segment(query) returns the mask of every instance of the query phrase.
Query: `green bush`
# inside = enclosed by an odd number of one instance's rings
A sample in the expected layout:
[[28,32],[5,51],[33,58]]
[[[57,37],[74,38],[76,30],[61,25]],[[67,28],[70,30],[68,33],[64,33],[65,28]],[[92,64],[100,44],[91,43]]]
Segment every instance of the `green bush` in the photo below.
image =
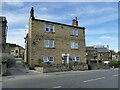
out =
[[16,64],[15,58],[11,55],[6,53],[0,53],[0,63],[7,63],[7,66],[10,67]]
[[112,67],[113,67],[113,66],[117,68],[118,67],[120,66],[120,61],[115,60],[111,60],[113,61],[110,61],[109,66]]

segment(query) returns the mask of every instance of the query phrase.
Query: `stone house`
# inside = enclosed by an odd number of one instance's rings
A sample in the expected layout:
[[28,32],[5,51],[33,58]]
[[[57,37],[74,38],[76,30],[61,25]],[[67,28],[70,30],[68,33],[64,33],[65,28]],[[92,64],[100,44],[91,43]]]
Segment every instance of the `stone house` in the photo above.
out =
[[72,21],[72,25],[62,24],[63,23],[54,22],[38,19],[37,20],[34,16],[34,11],[33,6],[30,12],[29,27],[28,33],[25,38],[25,61],[30,68],[34,68],[36,65],[41,64],[45,64],[45,63],[58,66],[59,65],[70,65],[71,62],[76,62],[80,64],[86,64],[86,57],[85,40],[85,28],[83,27],[79,27],[78,24],[77,17]]
[[6,43],[7,29],[8,29],[7,25],[7,21],[6,17],[2,16],[0,16],[0,75],[4,75],[2,74],[6,73],[7,67],[6,66],[6,62],[4,65],[3,60],[3,53],[5,53],[5,51],[6,47],[5,49]]
[[15,46],[17,47],[12,47],[10,51],[10,54],[14,56],[16,58],[23,58],[24,56],[24,51],[25,51],[23,47],[19,46]]
[[87,61],[90,63],[95,62],[96,63],[100,63],[105,61],[109,61],[113,58],[111,58],[112,56],[110,50],[109,51],[108,47],[100,46],[87,46],[86,49],[87,57]]
[[0,52],[4,52],[3,53],[5,52],[6,41],[7,29],[8,29],[7,25],[7,21],[6,17],[2,16],[0,16]]

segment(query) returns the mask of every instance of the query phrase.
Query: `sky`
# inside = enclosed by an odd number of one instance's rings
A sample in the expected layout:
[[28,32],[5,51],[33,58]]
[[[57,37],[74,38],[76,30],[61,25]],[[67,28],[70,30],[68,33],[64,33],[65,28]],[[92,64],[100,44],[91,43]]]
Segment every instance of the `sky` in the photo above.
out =
[[85,27],[86,28],[85,31],[86,46],[100,45],[104,45],[105,46],[109,45],[110,49],[112,49],[116,51],[118,51],[118,3],[116,2],[3,2],[2,7],[2,16],[6,16],[6,17],[8,21],[8,27],[7,38],[7,42],[12,43],[14,43],[24,47],[25,41],[24,43],[24,38],[26,35],[28,31],[28,27],[29,17],[31,7],[34,7],[35,13],[35,18],[40,19],[67,24],[71,25],[72,21],[73,18],[78,17],[79,26],[81,27]]

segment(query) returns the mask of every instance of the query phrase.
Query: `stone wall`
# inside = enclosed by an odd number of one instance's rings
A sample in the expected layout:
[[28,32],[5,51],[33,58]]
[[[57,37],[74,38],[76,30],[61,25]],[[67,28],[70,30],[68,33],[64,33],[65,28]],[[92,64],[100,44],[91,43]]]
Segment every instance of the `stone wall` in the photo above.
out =
[[45,73],[54,72],[68,71],[73,71],[84,70],[88,70],[88,65],[86,64],[80,64],[82,65],[77,65],[70,67],[67,65],[54,66],[44,67],[35,67],[35,70],[39,72]]
[[109,69],[110,67],[108,65],[96,63],[93,63],[89,65],[91,69],[91,70],[104,69]]
[[4,64],[0,63],[0,75],[2,75],[6,73],[7,69],[7,64]]

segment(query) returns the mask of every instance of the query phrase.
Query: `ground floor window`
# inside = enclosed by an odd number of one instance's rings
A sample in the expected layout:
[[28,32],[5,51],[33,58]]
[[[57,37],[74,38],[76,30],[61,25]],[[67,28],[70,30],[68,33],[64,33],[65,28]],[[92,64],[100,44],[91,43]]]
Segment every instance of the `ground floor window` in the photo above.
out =
[[54,57],[52,56],[43,56],[43,62],[54,62]]
[[80,62],[80,57],[78,56],[73,56],[72,59],[72,61],[76,62]]

